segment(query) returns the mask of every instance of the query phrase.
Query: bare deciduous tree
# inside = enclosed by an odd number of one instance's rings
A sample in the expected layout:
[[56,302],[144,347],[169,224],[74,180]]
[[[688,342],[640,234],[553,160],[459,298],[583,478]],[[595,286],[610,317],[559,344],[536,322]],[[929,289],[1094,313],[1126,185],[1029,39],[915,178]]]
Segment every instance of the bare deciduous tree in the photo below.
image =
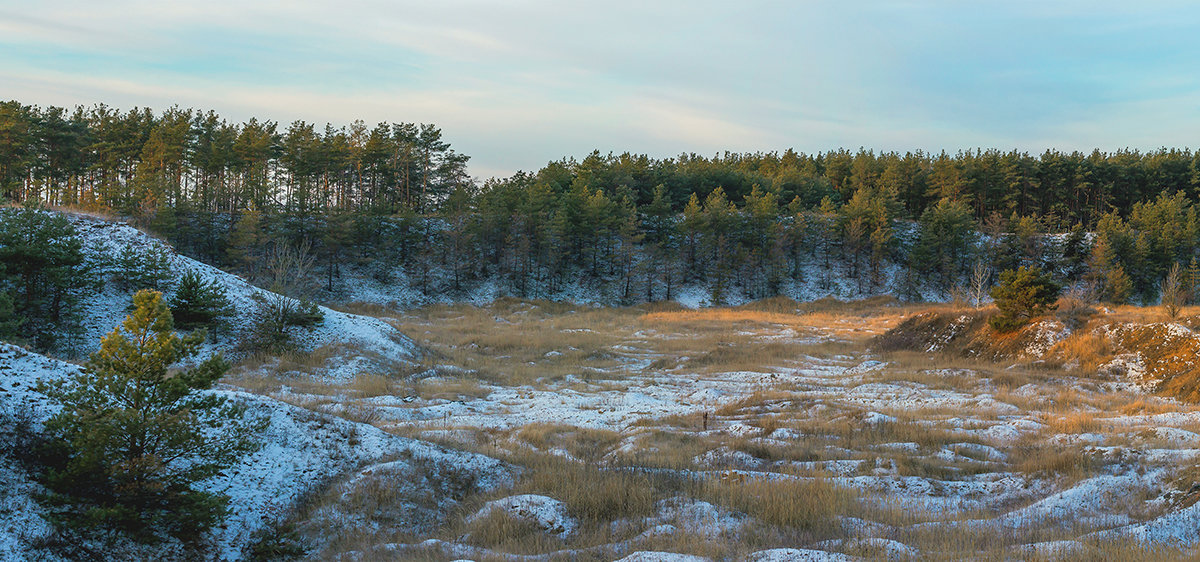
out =
[[315,257],[311,251],[311,245],[307,242],[294,246],[277,242],[268,251],[262,264],[260,282],[270,291],[260,302],[259,320],[255,338],[260,346],[278,348],[286,346],[288,341],[287,326],[310,326],[321,322],[323,316],[318,307],[310,301],[313,285],[311,277],[315,263]]
[[1183,282],[1183,275],[1182,270],[1179,264],[1175,263],[1171,267],[1161,284],[1161,303],[1169,318],[1173,319],[1177,318],[1180,310],[1188,298],[1188,292]]
[[980,307],[984,299],[988,294],[989,286],[992,274],[991,268],[982,260],[979,260],[974,263],[969,281],[967,292],[971,305],[976,308]]

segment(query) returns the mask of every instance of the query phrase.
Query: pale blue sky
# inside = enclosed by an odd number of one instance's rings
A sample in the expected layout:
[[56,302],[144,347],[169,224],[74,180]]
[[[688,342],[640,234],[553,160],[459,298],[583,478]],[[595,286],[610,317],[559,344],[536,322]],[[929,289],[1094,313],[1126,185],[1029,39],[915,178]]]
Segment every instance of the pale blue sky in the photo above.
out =
[[456,149],[471,156],[471,173],[481,177],[539,168],[548,161],[598,150],[642,152],[661,157],[687,152],[853,149],[951,151],[978,147],[1040,151],[1200,146],[1200,6],[1190,2],[1033,1],[711,2],[673,0],[656,2],[480,1],[401,2],[357,0],[333,2],[222,0],[188,3],[125,0],[20,2],[0,0],[0,97],[40,105],[182,106],[215,110],[228,118],[346,124],[354,119],[435,123]]

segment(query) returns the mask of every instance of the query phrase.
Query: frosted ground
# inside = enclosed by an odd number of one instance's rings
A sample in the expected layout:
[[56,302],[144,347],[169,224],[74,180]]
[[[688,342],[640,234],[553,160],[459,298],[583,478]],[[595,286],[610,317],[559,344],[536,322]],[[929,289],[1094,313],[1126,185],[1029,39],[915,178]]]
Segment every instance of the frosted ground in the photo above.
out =
[[[1194,469],[1200,448],[1200,409],[1146,393],[1134,359],[1087,376],[1041,367],[1036,358],[1012,364],[977,364],[916,354],[878,354],[868,350],[871,340],[912,311],[901,307],[830,307],[812,312],[606,310],[508,300],[488,307],[434,307],[395,317],[393,321],[447,363],[429,362],[428,368],[389,382],[365,376],[343,386],[311,385],[300,371],[238,381],[273,397],[319,411],[365,419],[384,430],[526,464],[540,456],[610,471],[631,470],[740,489],[758,481],[768,483],[762,493],[805,491],[788,484],[829,485],[849,495],[844,511],[827,513],[834,527],[807,520],[804,532],[780,532],[776,521],[756,521],[754,510],[775,518],[767,505],[739,506],[705,485],[671,486],[640,520],[608,522],[630,530],[606,535],[614,542],[580,548],[587,541],[571,539],[570,508],[532,486],[485,496],[531,504],[509,510],[543,530],[547,541],[508,542],[516,551],[544,556],[585,552],[609,560],[646,544],[689,546],[676,552],[713,558],[803,560],[816,554],[767,549],[783,546],[870,558],[907,559],[1011,556],[1037,559],[1182,556],[1195,546],[1200,519]],[[485,549],[471,535],[473,513],[462,512],[466,521],[436,539],[374,537],[378,543],[355,554],[434,549],[446,555],[525,559],[501,548]],[[1045,340],[1027,350],[1035,356],[1062,337],[1041,326]]]
[[[1004,362],[973,362],[924,353],[883,353],[873,349],[874,338],[921,310],[880,299],[855,304],[770,302],[741,308],[695,311],[672,305],[618,309],[501,299],[479,306],[434,304],[400,313],[371,305],[354,308],[371,316],[326,309],[326,324],[301,339],[303,351],[277,358],[236,355],[236,327],[208,348],[235,354],[237,366],[216,391],[247,405],[247,415],[269,420],[261,450],[203,486],[232,496],[233,516],[213,535],[214,557],[227,560],[291,553],[313,560],[514,560],[591,559],[597,560],[1090,559],[1116,556],[1133,560],[1194,556],[1199,538],[1200,408],[1148,393],[1139,355],[1126,355],[1094,371],[1051,368],[1040,357],[1065,335],[1065,326],[1048,322],[1022,358]],[[17,464],[0,462],[0,560],[22,560],[37,556],[37,541],[49,532],[33,499],[38,488]],[[78,367],[9,346],[0,348],[0,409],[38,421],[53,413],[32,388],[38,381],[70,375]],[[94,257],[161,244],[128,226],[76,218]],[[110,286],[92,296],[87,338],[96,340],[120,321],[128,296]],[[249,310],[260,291],[240,278],[173,254],[174,273],[196,270],[226,286],[234,300]],[[1177,338],[1197,337],[1183,325],[1164,325]]]

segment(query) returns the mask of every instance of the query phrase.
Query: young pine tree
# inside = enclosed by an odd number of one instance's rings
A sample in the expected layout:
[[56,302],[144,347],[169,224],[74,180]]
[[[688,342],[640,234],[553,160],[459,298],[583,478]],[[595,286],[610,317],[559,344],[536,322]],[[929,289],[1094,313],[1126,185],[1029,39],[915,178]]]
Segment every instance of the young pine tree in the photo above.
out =
[[256,425],[246,421],[240,409],[214,394],[199,392],[211,387],[229,367],[220,356],[210,358],[193,367],[173,372],[167,370],[175,363],[196,353],[205,335],[200,331],[181,338],[175,334],[170,311],[159,292],[144,290],[133,296],[135,310],[103,340],[80,375],[42,389],[63,408],[46,423],[49,467],[45,473],[47,518],[56,525],[69,544],[85,544],[80,539],[105,540],[111,543],[126,539],[145,544],[159,544],[174,538],[188,548],[198,547],[207,530],[225,515],[228,498],[196,489],[195,484],[218,473],[252,448],[247,438]]
[[1056,300],[1063,288],[1039,268],[1023,266],[1017,269],[1011,269],[1001,272],[999,276],[999,284],[992,289],[990,293],[1001,313],[990,320],[991,326],[996,330],[1002,332],[1012,331],[1022,326],[1035,316],[1053,309]]
[[223,287],[215,281],[205,282],[197,273],[189,271],[180,278],[178,287],[170,302],[170,306],[175,324],[178,328],[188,330],[199,328],[211,328],[222,318],[229,315],[231,306]]

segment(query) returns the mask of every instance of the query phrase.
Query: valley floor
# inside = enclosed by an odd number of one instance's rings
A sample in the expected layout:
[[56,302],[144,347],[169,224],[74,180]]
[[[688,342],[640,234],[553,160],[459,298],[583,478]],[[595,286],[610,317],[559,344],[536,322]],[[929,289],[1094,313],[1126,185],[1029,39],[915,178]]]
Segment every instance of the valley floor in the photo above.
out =
[[[1200,407],[1149,394],[1132,381],[1048,367],[1040,362],[986,363],[915,353],[881,353],[869,349],[873,339],[919,309],[882,299],[852,303],[766,301],[738,308],[690,310],[673,305],[616,309],[503,299],[487,306],[435,305],[400,314],[363,309],[392,323],[426,349],[421,365],[342,378],[323,376],[328,350],[244,364],[226,379],[225,385],[415,438],[500,459],[514,468],[514,485],[481,487],[446,481],[436,465],[405,467],[403,487],[376,477],[387,470],[354,473],[302,502],[285,524],[312,559],[641,560],[773,560],[908,559],[1159,559],[1193,557],[1199,526]],[[435,510],[410,493],[424,484],[440,490]]]

